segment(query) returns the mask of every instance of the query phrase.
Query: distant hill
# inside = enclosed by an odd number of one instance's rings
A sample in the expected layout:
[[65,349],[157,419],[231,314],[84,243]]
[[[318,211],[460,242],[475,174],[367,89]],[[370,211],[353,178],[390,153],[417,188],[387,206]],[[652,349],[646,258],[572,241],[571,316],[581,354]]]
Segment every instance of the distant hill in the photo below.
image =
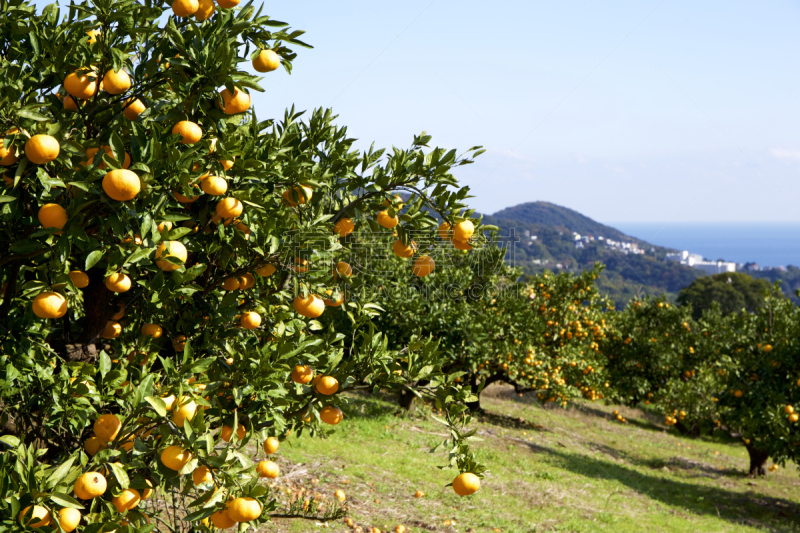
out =
[[627,240],[633,242],[642,243],[644,242],[629,236],[614,228],[600,223],[574,210],[544,201],[538,201],[521,204],[503,209],[490,216],[494,219],[510,221],[514,220],[531,224],[561,227],[583,235],[603,236],[617,240]]
[[657,246],[627,235],[614,228],[595,221],[571,209],[546,202],[530,202],[507,208],[484,217],[484,223],[501,227],[501,239],[513,241],[506,258],[508,262],[523,269],[525,273],[532,274],[545,270],[556,271],[560,270],[577,271],[587,268],[599,261],[607,266],[598,283],[602,291],[621,307],[633,296],[648,294],[666,294],[673,300],[681,289],[704,273],[664,258],[671,249]]

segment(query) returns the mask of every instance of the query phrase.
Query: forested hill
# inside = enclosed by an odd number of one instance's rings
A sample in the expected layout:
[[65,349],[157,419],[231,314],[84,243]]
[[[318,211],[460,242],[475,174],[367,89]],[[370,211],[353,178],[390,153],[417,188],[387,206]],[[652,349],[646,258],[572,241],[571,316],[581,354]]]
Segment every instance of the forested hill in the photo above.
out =
[[628,236],[614,228],[600,223],[578,212],[568,208],[547,202],[540,201],[526,203],[506,208],[491,215],[493,219],[509,221],[519,221],[530,224],[559,227],[584,235],[603,236],[617,240],[626,240],[646,244],[642,241]]
[[507,257],[508,262],[520,267],[525,272],[531,274],[547,269],[553,271],[565,270],[576,271],[589,267],[598,260],[607,266],[599,283],[602,290],[620,306],[636,295],[665,293],[674,298],[681,289],[704,273],[664,258],[669,249],[657,246],[627,235],[617,229],[597,222],[573,210],[546,202],[531,202],[504,209],[492,215],[484,215],[484,223],[501,227],[501,238],[513,242]]

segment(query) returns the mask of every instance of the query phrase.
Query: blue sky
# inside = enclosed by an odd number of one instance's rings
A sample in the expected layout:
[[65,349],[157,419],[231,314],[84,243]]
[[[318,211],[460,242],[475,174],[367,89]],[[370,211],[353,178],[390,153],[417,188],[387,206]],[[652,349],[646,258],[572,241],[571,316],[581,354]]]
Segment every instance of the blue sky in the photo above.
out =
[[438,145],[463,149],[480,144],[489,150],[472,166],[458,171],[458,177],[473,190],[472,206],[487,213],[525,201],[546,200],[572,208],[601,221],[800,221],[800,74],[796,59],[800,41],[800,2],[562,0],[558,1],[386,0],[378,3],[358,0],[310,1],[266,2],[266,13],[308,32],[303,38],[316,49],[300,51],[291,77],[281,70],[267,75],[263,83],[268,91],[253,98],[260,118],[279,117],[292,103],[303,109],[330,105],[362,145],[407,146],[413,134],[426,130]]

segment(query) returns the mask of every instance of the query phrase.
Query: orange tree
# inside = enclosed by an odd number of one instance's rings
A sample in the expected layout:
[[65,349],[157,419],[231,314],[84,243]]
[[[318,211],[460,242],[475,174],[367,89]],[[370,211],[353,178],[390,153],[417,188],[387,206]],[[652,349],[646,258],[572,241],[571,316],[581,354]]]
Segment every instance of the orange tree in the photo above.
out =
[[475,410],[480,409],[479,394],[487,384],[500,381],[514,385],[518,392],[537,391],[540,400],[564,403],[571,397],[602,398],[606,384],[603,376],[604,357],[598,348],[606,327],[603,313],[608,303],[598,294],[594,281],[601,267],[577,275],[545,273],[521,282],[520,272],[502,262],[506,251],[493,245],[490,238],[473,242],[480,247],[478,253],[468,256],[457,253],[459,246],[449,244],[450,236],[445,227],[440,235],[442,248],[449,251],[447,265],[429,280],[414,281],[402,266],[402,258],[390,259],[388,268],[394,267],[391,284],[384,283],[380,303],[389,311],[381,317],[383,328],[397,346],[401,346],[410,334],[437,339],[447,369],[459,373],[459,379],[468,382],[476,398],[469,405]]
[[736,315],[728,331],[736,363],[726,374],[719,396],[721,422],[743,441],[750,454],[750,475],[764,475],[766,462],[769,457],[779,464],[800,459],[800,359],[800,310],[788,299],[781,296],[777,285],[775,290],[765,297],[764,305],[752,313],[742,312]]
[[[0,408],[5,453],[0,458],[3,482],[2,517],[7,531],[24,524],[72,529],[133,531],[223,528],[266,521],[277,504],[260,479],[278,476],[277,464],[266,459],[255,464],[243,447],[255,443],[269,456],[290,432],[320,435],[344,418],[345,391],[360,388],[401,388],[421,367],[436,384],[421,391],[448,409],[450,464],[462,472],[452,484],[458,494],[471,494],[478,488],[481,471],[465,442],[465,402],[471,395],[443,373],[437,350],[426,340],[391,349],[371,321],[378,312],[368,296],[340,303],[352,274],[344,264],[333,266],[347,235],[376,225],[432,233],[436,222],[423,205],[447,219],[465,237],[473,223],[460,216],[467,189],[459,189],[450,169],[471,162],[469,156],[428,146],[429,136],[416,137],[407,150],[358,152],[329,111],[317,110],[305,121],[292,109],[279,121],[256,119],[248,91],[262,91],[259,79],[241,68],[249,59],[257,72],[290,69],[300,34],[235,0],[177,0],[173,3],[99,0],[71,6],[64,14],[55,3],[38,12],[29,0],[0,1],[0,160],[6,189],[1,196],[0,239],[5,250],[2,258]],[[344,312],[352,321],[350,342],[332,326],[323,327],[320,316]],[[413,193],[409,209],[401,215],[396,189]],[[413,272],[423,278],[436,268],[428,257]]]
[[536,391],[540,402],[552,402],[564,405],[572,398],[581,397],[594,401],[605,397],[609,385],[605,376],[606,359],[600,348],[600,342],[605,338],[608,327],[605,315],[612,306],[608,300],[599,294],[596,280],[603,267],[598,264],[578,274],[566,272],[556,273],[546,272],[528,278],[520,290],[500,293],[487,306],[480,325],[480,336],[486,339],[489,350],[472,358],[471,363],[479,380],[486,382],[501,380],[513,384],[517,392]]
[[665,422],[669,425],[677,425],[680,430],[685,432],[690,430],[685,419],[687,414],[684,409],[671,409],[670,400],[678,382],[690,383],[702,373],[701,362],[708,358],[708,354],[698,344],[703,336],[692,317],[691,308],[671,304],[663,298],[647,298],[632,300],[623,311],[613,313],[611,320],[613,328],[603,343],[603,350],[608,356],[608,374],[613,386],[609,399],[626,405],[651,404],[665,411]]

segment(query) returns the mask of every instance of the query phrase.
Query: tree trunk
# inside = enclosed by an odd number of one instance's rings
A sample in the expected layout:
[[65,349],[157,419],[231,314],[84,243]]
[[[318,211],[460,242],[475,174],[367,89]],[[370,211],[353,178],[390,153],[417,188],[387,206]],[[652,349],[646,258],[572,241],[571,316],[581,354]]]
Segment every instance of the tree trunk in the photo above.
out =
[[747,450],[749,454],[750,463],[749,472],[750,477],[764,476],[766,473],[765,465],[768,459],[769,455],[768,451],[757,449],[750,444],[745,444]]
[[691,427],[687,427],[683,422],[679,420],[675,425],[676,428],[682,435],[694,437],[700,437],[700,431],[699,426],[693,425]]
[[399,404],[409,415],[413,415],[415,411],[415,400],[416,396],[409,391],[405,390],[401,390],[399,394]]
[[483,411],[480,404],[480,397],[479,392],[481,389],[477,374],[470,375],[470,386],[472,393],[477,396],[476,401],[466,403],[467,407],[473,412],[481,412]]
[[88,272],[90,280],[89,284],[84,291],[85,323],[80,341],[85,344],[91,342],[105,327],[109,319],[114,313],[110,303],[114,294],[105,287],[104,272],[100,269],[95,269]]

